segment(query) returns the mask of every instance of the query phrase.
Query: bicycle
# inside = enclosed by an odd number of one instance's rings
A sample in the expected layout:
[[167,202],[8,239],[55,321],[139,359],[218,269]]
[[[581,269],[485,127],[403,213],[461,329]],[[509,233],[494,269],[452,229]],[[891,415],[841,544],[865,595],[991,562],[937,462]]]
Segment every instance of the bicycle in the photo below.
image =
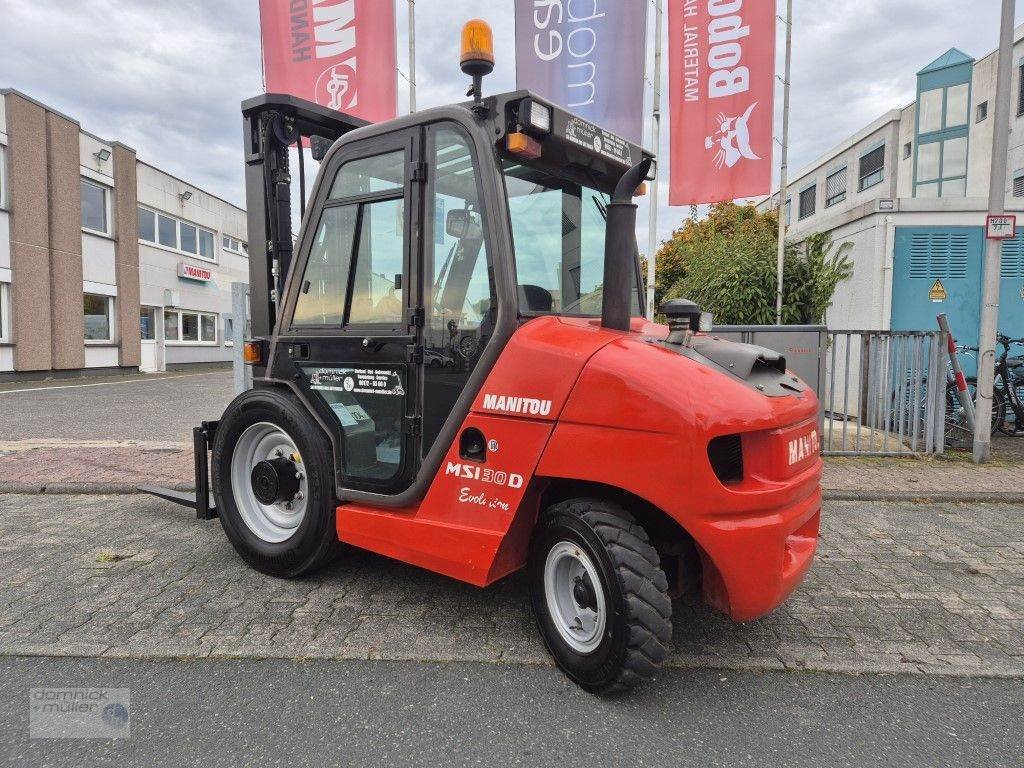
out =
[[1013,339],[999,332],[996,339],[1003,348],[995,369],[995,391],[1001,392],[1004,400],[1004,412],[998,424],[999,432],[1011,436],[1024,436],[1024,357],[1008,357],[1012,346],[1017,345],[1024,346],[1024,338]]
[[[960,401],[959,393],[951,363],[947,363],[947,382],[945,398],[945,441],[948,447],[965,449],[973,446],[974,430],[968,427],[966,410]],[[1000,389],[994,389],[991,419],[991,433],[995,434],[1004,422],[1006,414],[1006,405],[1005,396]],[[968,396],[973,404],[977,401],[977,380],[974,376],[966,379]],[[979,352],[979,347],[959,344],[956,348],[958,353],[970,357]]]

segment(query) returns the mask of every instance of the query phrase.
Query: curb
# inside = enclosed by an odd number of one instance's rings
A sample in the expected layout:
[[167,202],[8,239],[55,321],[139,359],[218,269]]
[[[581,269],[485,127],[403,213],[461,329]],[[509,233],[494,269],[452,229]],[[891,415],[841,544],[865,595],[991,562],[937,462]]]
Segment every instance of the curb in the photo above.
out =
[[[949,492],[927,493],[888,491],[823,489],[824,501],[927,503],[1000,503],[1024,505],[1024,493],[1011,491],[1001,492]],[[32,483],[0,482],[0,494],[23,495],[136,495],[141,493],[135,483],[94,483],[72,482]],[[186,492],[195,492],[195,484],[186,482],[166,485],[172,490]]]
[[891,502],[932,503],[1003,503],[1024,505],[1024,493],[1012,491],[981,491],[977,492],[963,491],[953,491],[929,493],[888,491],[824,489],[823,494],[824,500],[831,501]]

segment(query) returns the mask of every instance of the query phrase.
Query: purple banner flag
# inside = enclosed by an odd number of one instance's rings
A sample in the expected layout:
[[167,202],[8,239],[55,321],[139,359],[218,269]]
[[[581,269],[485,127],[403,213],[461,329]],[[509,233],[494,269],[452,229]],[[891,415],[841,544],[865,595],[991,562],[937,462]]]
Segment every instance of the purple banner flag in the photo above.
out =
[[637,144],[642,144],[647,0],[516,0],[516,59],[518,88],[527,89],[612,132]]

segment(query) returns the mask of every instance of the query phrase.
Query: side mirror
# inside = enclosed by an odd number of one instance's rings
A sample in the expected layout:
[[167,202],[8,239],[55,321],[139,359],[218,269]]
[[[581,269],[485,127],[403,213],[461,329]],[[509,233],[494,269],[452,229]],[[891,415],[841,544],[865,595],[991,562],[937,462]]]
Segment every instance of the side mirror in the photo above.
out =
[[447,211],[445,230],[448,236],[458,239],[480,239],[482,235],[482,224],[480,214],[465,208]]
[[310,146],[312,158],[318,162],[322,161],[332,147],[334,142],[328,138],[317,135],[310,136]]

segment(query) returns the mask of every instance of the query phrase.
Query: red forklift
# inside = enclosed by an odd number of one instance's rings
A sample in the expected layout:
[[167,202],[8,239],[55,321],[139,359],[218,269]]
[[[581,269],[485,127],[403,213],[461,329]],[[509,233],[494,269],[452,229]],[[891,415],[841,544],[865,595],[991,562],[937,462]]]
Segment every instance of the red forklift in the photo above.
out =
[[[672,597],[697,586],[710,605],[743,622],[779,607],[802,579],[815,555],[821,506],[818,401],[776,352],[715,338],[697,305],[677,299],[660,306],[668,326],[648,322],[635,234],[636,204],[654,160],[640,148],[526,91],[483,97],[481,81],[494,67],[490,28],[475,20],[463,30],[462,69],[473,78],[472,100],[372,124],[287,96],[265,95],[243,103],[253,340],[245,345],[254,387],[231,402],[220,420],[195,428],[196,495],[144,489],[195,509],[200,519],[218,518],[237,553],[254,568],[278,578],[298,578],[329,562],[347,543],[485,588],[524,567],[540,634],[557,665],[583,688],[603,694],[652,676],[671,646]],[[322,165],[307,201],[303,152],[297,153],[302,224],[293,245],[289,146],[309,146]]]

